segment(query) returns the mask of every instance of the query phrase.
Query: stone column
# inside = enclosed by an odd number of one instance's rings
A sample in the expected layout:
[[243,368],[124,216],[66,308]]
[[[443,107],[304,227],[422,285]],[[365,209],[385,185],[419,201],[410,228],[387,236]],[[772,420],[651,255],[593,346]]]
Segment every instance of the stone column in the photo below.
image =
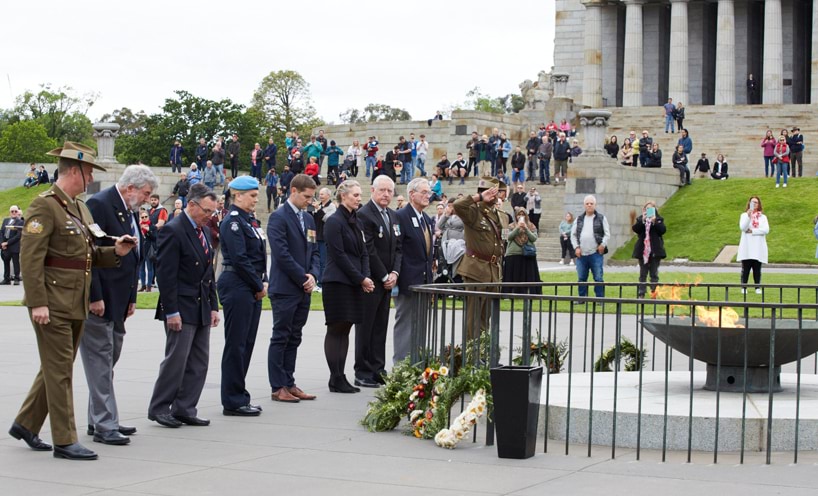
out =
[[715,105],[735,105],[735,29],[734,0],[718,0],[716,59]]
[[610,111],[595,109],[586,109],[579,112],[581,127],[585,142],[585,147],[583,151],[583,156],[605,156],[604,143],[608,127],[608,121],[612,114]]
[[811,75],[811,98],[810,100],[812,104],[818,104],[818,5],[813,2],[813,9],[812,24],[813,28],[812,35]]
[[554,90],[553,98],[568,98],[567,93],[567,84],[570,77],[568,73],[553,73],[551,76],[551,80]]
[[669,79],[668,84],[669,96],[676,103],[681,102],[685,104],[689,104],[688,93],[689,82],[688,67],[688,0],[671,0],[671,23],[669,65]]
[[762,104],[783,104],[783,43],[782,20],[781,0],[766,0],[764,10],[764,22],[763,59]]
[[115,140],[118,136],[120,125],[116,123],[97,123],[93,124],[94,131],[93,136],[97,141],[98,155],[96,161],[98,163],[117,163],[114,154],[114,148]]
[[642,6],[645,0],[625,0],[626,7],[623,86],[623,106],[627,107],[634,106],[642,106],[643,82],[642,71],[643,59],[642,55],[643,49],[643,35]]
[[605,0],[581,0],[585,7],[584,26],[585,24],[584,37],[585,42],[584,49],[583,82],[582,105],[592,107],[602,107],[602,40],[601,36],[602,30],[601,7],[605,4]]

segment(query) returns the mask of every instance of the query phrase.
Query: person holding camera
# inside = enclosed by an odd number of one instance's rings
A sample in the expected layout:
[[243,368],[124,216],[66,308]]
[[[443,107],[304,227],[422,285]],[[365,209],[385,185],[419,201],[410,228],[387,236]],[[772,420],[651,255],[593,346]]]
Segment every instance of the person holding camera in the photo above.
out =
[[646,293],[646,280],[649,273],[651,282],[651,290],[654,291],[659,280],[658,273],[661,260],[667,256],[664,247],[663,236],[667,230],[664,220],[658,213],[655,202],[649,201],[643,206],[642,215],[637,217],[635,212],[631,212],[632,231],[637,235],[637,239],[632,256],[638,260],[640,270],[637,297],[644,298]]
[[[768,218],[764,215],[761,200],[756,196],[751,196],[748,201],[746,211],[741,214],[739,226],[742,232],[736,261],[742,262],[741,282],[743,286],[747,284],[750,270],[752,270],[754,282],[756,286],[755,293],[762,294],[760,286],[761,278],[761,265],[768,263],[768,250],[766,242],[766,236],[769,232]],[[742,288],[742,294],[746,294],[746,286]]]

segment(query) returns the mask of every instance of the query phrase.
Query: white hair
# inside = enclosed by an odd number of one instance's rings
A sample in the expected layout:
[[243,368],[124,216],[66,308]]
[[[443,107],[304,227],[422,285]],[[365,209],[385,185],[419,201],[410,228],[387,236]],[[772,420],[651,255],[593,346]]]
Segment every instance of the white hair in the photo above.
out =
[[128,165],[125,169],[117,183],[117,188],[124,189],[131,185],[139,189],[143,188],[146,185],[150,185],[152,192],[158,188],[158,181],[150,167],[143,165]]

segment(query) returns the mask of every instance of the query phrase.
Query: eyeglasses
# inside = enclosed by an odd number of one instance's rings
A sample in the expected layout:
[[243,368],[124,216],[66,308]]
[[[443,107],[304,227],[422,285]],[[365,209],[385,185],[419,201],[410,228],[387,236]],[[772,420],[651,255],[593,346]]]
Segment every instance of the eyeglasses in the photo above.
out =
[[195,205],[202,210],[204,214],[210,215],[214,213],[216,209],[207,209],[202,207],[198,202],[194,201],[189,201],[189,203],[191,203]]

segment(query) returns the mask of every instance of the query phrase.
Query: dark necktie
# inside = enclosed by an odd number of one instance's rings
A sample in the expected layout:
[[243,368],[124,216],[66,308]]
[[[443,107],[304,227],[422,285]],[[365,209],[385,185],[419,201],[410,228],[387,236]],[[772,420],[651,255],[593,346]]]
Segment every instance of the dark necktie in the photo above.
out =
[[203,231],[200,227],[197,227],[196,229],[198,237],[203,249],[206,256],[208,256],[209,252],[208,245],[204,236]]
[[427,250],[427,254],[429,254],[431,249],[431,239],[428,228],[427,224],[423,215],[419,218],[421,219],[421,226],[423,230]]
[[385,227],[386,227],[387,231],[391,229],[389,218],[388,214],[386,209],[382,209],[381,212]]

